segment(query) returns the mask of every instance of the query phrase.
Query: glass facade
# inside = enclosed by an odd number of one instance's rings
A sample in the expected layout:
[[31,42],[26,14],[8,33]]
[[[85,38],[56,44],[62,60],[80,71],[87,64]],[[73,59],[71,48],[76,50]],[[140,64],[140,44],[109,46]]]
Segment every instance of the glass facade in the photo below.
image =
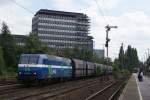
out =
[[35,15],[32,20],[32,31],[33,33],[38,35],[40,40],[44,43],[46,43],[49,47],[54,48],[76,48],[74,47],[81,48],[88,48],[93,50],[93,41],[91,36],[88,36],[89,26],[89,21],[88,17],[84,14],[80,13],[67,12],[59,11],[47,10],[41,9],[43,10],[39,10]]

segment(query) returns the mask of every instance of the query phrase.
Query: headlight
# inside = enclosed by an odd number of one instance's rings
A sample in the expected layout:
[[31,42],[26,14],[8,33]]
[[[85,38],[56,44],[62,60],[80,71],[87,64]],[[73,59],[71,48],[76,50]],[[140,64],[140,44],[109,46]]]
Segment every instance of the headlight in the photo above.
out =
[[20,72],[17,74],[21,75],[23,73]]
[[33,75],[36,75],[38,73],[34,72]]

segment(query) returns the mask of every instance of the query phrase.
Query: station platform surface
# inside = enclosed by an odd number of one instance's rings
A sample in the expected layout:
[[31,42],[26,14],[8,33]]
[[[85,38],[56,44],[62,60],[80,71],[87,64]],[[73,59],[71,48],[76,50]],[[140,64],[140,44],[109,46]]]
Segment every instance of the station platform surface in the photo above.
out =
[[[143,76],[143,82],[138,82],[138,84],[142,97],[143,100],[150,100],[150,77],[147,77],[147,76]],[[136,75],[137,76],[137,75]],[[136,78],[137,78],[137,77]]]
[[145,100],[143,99],[142,98],[141,93],[139,88],[139,84],[136,77],[138,76],[135,74],[133,74],[129,80],[123,91],[118,100]]

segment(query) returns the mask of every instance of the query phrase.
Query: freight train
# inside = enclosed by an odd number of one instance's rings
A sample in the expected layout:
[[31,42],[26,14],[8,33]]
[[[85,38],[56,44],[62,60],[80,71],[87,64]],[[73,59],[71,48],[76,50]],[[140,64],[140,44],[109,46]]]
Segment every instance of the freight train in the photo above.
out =
[[[38,81],[56,79],[75,78],[79,78],[95,76],[98,72],[110,74],[112,71],[112,66],[108,66],[96,63],[94,63],[77,59],[72,59],[61,57],[56,56],[52,55],[44,54],[21,54],[20,59],[18,66],[18,80],[23,83],[27,81]],[[99,70],[101,71],[98,71]]]

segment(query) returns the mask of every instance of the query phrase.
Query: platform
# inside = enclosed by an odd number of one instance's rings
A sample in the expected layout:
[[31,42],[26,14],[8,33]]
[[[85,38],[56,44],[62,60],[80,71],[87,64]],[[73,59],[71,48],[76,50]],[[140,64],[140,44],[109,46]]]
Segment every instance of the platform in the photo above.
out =
[[118,100],[143,100],[141,94],[138,84],[138,82],[136,78],[136,74],[133,74],[129,80],[122,93]]
[[142,97],[143,100],[150,100],[150,77],[144,76],[143,78],[143,82],[138,82],[138,83]]

